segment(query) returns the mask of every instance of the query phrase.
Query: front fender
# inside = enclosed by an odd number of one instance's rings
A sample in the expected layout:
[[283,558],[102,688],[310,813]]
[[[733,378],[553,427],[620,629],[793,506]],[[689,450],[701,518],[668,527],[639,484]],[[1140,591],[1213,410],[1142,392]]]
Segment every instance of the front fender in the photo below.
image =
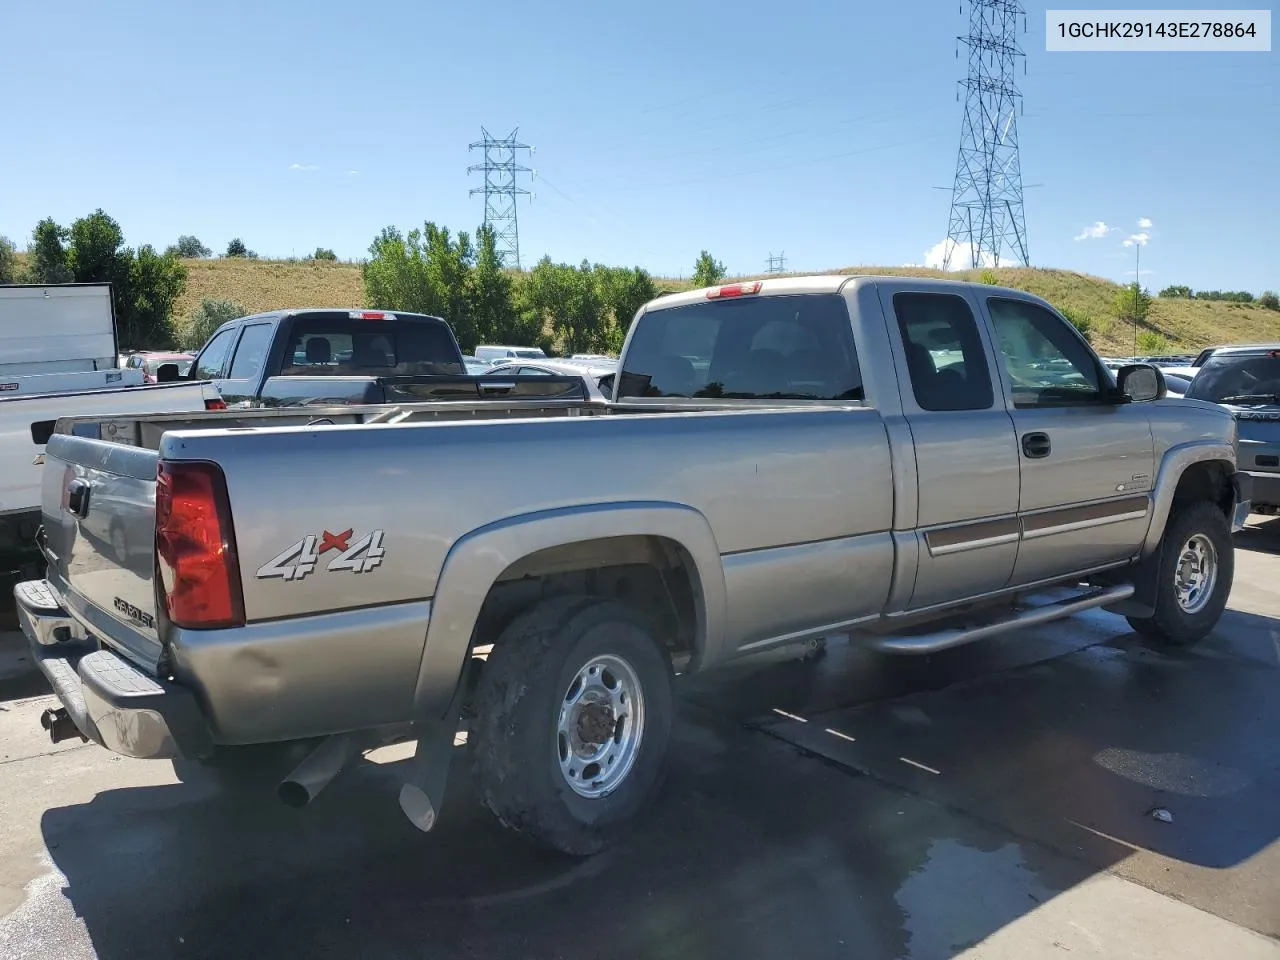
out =
[[535,552],[573,543],[620,536],[657,536],[679,543],[694,563],[695,591],[700,594],[695,657],[722,647],[728,606],[720,553],[709,523],[699,511],[685,505],[665,502],[621,502],[553,509],[511,517],[479,528],[461,537],[448,552],[436,585],[427,636],[415,692],[415,716],[426,718],[442,717],[451,705],[471,643],[474,627],[490,589],[506,569]]
[[1229,440],[1219,439],[1200,439],[1173,446],[1167,450],[1160,464],[1153,489],[1151,520],[1141,553],[1142,558],[1152,555],[1159,547],[1179,482],[1187,469],[1197,463],[1212,461],[1226,461],[1234,473],[1236,460],[1235,448]]

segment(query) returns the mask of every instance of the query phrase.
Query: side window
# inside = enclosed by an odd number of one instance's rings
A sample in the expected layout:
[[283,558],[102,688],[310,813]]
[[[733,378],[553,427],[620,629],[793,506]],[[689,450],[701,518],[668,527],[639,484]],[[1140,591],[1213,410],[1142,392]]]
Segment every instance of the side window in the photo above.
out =
[[258,376],[264,364],[266,355],[270,345],[272,328],[271,324],[255,324],[245,327],[236,349],[229,375],[229,379],[247,379]]
[[237,327],[220,332],[207,344],[197,360],[194,379],[203,380],[222,379],[229,353],[239,328]]
[[864,393],[848,311],[839,294],[770,295],[697,302],[676,307],[655,309],[642,315],[635,329],[619,378],[619,397],[671,397],[727,399],[864,400]]
[[953,294],[899,293],[893,296],[893,307],[904,346],[913,393],[918,407],[928,411],[962,411],[991,409],[995,400],[990,372],[976,321],[966,299]]
[[517,369],[517,373],[521,375],[550,375],[549,371],[535,367],[524,366]]
[[1099,402],[1103,395],[1103,382],[1098,362],[1065,322],[1041,307],[1024,301],[992,297],[988,299],[987,306],[998,336],[1004,365],[1011,381],[1014,405],[1020,408],[1087,404]]

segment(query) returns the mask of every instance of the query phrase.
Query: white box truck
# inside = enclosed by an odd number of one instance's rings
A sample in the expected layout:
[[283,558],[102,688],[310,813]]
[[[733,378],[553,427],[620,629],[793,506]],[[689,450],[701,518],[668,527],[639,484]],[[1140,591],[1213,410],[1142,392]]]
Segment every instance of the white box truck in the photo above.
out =
[[59,417],[141,413],[164,413],[214,409],[224,406],[213,383],[180,380],[143,386],[143,371],[120,369],[111,286],[105,283],[46,285],[0,285],[0,629],[8,609],[12,582],[38,569],[42,561],[33,541],[40,515],[40,474],[44,435]]

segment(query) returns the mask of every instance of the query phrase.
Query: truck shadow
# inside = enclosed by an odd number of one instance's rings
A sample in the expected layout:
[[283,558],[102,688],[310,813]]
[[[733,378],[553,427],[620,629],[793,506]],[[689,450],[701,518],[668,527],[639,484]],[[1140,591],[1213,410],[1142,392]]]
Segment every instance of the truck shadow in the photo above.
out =
[[[47,848],[65,883],[23,926],[29,942],[65,943],[56,915],[69,903],[102,960],[161,957],[735,957],[887,957],[945,955],[986,936],[1090,875],[1094,869],[1018,843],[980,823],[799,754],[787,745],[685,704],[676,734],[668,780],[656,806],[620,847],[580,862],[530,849],[504,830],[477,804],[461,755],[456,758],[442,821],[430,835],[415,832],[395,806],[397,764],[362,763],[343,774],[308,809],[289,811],[270,798],[223,792],[212,782],[105,790],[86,804],[48,810],[41,821]],[[974,871],[988,882],[953,894],[959,911],[930,909],[932,894]]]
[[[1233,882],[1198,887],[1163,890],[1276,936],[1266,904],[1230,893],[1268,883],[1247,874],[1249,860],[1280,837],[1280,750],[1276,620],[1230,611],[1212,640],[1190,652],[1155,651],[1103,613],[929,658],[880,657],[863,648],[835,642],[821,659],[802,661],[785,651],[733,668],[713,683],[683,682],[668,779],[654,809],[616,848],[593,859],[575,860],[531,849],[480,808],[459,747],[440,825],[424,836],[403,819],[396,802],[401,762],[362,762],[345,772],[304,811],[283,808],[266,783],[260,792],[226,791],[211,779],[103,791],[88,803],[46,810],[41,824],[48,851],[65,883],[29,928],[32,940],[58,944],[57,910],[69,901],[100,958],[235,957],[849,957],[946,956],[979,941],[1100,871],[1124,871],[1135,857],[1159,855],[1173,880],[1227,869],[1247,871]],[[1151,809],[1170,810],[1172,823],[1151,818]]]

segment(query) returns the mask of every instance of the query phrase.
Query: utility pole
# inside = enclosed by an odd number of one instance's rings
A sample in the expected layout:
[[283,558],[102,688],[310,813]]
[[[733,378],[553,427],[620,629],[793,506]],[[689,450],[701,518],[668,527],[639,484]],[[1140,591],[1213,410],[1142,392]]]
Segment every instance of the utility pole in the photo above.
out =
[[1025,12],[1016,0],[970,0],[970,35],[956,39],[968,47],[968,74],[958,85],[965,91],[965,105],[943,266],[949,270],[952,253],[961,244],[969,248],[972,266],[1001,266],[1001,254],[1006,248],[1019,265],[1029,264],[1016,119],[1021,96],[1016,84],[1016,59],[1025,56],[1016,43],[1016,19],[1021,14],[1026,32]]
[[471,195],[483,193],[485,202],[484,224],[494,229],[498,256],[504,266],[520,269],[517,211],[517,196],[529,195],[529,191],[518,186],[517,178],[520,173],[532,173],[531,169],[517,163],[517,151],[522,150],[533,152],[533,148],[517,141],[518,128],[505,138],[494,138],[482,126],[482,140],[469,144],[469,150],[484,149],[484,163],[468,166],[468,174],[481,171],[484,176],[483,186],[469,190]]
[[766,273],[784,273],[786,260],[785,255],[785,251],[781,254],[776,256],[770,253],[766,262]]

